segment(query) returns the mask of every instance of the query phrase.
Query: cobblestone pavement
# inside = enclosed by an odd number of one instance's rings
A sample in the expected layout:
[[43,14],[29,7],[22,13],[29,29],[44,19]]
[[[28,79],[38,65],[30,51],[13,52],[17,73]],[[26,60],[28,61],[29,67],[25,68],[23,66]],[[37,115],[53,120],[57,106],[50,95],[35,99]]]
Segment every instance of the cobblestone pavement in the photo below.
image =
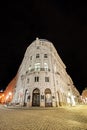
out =
[[13,109],[4,108],[0,106],[0,130],[87,130],[87,105],[78,105],[80,106],[72,107],[54,108],[39,108],[21,109],[17,108]]

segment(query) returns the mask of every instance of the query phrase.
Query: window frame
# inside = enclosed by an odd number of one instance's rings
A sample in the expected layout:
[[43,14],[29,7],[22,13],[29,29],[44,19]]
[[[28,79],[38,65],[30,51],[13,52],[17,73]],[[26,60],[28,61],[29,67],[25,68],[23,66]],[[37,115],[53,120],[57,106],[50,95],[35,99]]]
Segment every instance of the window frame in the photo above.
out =
[[39,82],[39,76],[35,76],[34,78],[34,82]]
[[49,82],[49,77],[46,76],[45,78],[45,82]]
[[48,58],[48,54],[46,52],[44,55],[44,58]]
[[38,52],[36,55],[36,58],[40,58],[40,54]]

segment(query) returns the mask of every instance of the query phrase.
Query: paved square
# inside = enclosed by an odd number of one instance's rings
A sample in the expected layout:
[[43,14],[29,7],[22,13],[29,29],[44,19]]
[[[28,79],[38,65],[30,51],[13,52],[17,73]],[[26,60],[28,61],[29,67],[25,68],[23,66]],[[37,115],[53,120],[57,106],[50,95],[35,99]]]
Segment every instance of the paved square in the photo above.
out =
[[80,106],[72,107],[54,108],[33,108],[27,109],[21,108],[23,109],[18,108],[13,109],[9,109],[1,107],[0,110],[0,130],[87,130],[87,105],[78,105]]

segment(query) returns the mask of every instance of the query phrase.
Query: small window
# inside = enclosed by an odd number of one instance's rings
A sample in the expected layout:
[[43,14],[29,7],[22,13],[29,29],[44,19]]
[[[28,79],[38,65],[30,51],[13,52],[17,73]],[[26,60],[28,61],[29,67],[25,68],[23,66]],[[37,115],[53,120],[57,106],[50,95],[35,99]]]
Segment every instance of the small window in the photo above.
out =
[[44,58],[48,58],[48,55],[46,54],[44,54]]
[[37,77],[39,76],[35,77],[35,82],[39,82],[39,77]]
[[31,55],[30,60],[32,60],[32,56]]
[[29,77],[27,80],[27,83],[29,83]]
[[38,54],[36,54],[36,58],[39,58],[41,56]]
[[45,77],[45,82],[49,82],[49,77]]
[[37,50],[38,49],[41,47],[37,46]]

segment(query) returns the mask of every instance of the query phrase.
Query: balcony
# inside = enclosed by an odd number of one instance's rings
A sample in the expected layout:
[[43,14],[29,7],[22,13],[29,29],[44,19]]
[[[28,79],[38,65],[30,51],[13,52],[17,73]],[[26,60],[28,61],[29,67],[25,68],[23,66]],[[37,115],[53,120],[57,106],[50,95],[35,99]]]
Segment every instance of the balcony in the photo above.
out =
[[29,74],[33,72],[40,72],[41,71],[50,72],[50,69],[48,68],[32,68],[31,70],[27,71],[26,70],[26,74]]

